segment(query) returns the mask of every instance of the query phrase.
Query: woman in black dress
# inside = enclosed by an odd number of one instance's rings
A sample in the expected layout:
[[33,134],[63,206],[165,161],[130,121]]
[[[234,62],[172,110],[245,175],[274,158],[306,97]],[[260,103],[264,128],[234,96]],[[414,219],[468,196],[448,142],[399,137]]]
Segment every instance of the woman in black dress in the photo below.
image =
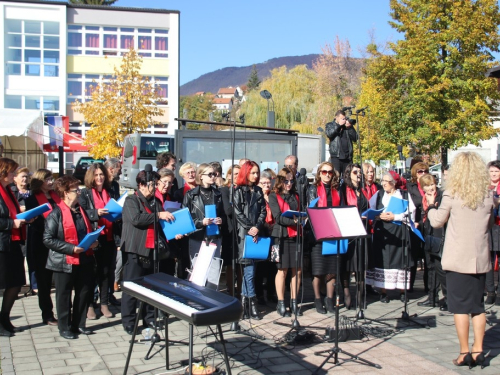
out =
[[301,257],[297,258],[297,228],[298,218],[289,218],[281,215],[288,210],[298,211],[300,209],[299,198],[296,192],[296,180],[292,170],[283,167],[278,174],[274,190],[269,196],[269,203],[275,223],[272,231],[272,235],[275,245],[279,245],[280,261],[277,265],[278,270],[275,281],[278,300],[277,307],[278,314],[282,316],[289,316],[284,301],[286,275],[290,267],[292,274],[290,286],[291,294],[291,312],[300,316],[302,314],[298,308],[296,299],[300,286],[302,266],[302,261]]
[[[322,255],[322,242],[316,242],[311,250],[311,262],[313,279],[312,283],[315,296],[315,307],[317,312],[321,314],[326,314],[326,311],[334,313],[334,304],[333,300],[336,276],[337,264],[337,255]],[[315,179],[315,183],[309,187],[307,194],[307,206],[309,206],[313,200],[319,197],[316,207],[335,207],[340,205],[340,197],[338,192],[339,182],[338,174],[334,169],[332,164],[328,162],[323,162],[318,167]],[[320,289],[322,282],[326,282],[327,295],[324,302],[321,300]]]
[[35,273],[38,286],[38,299],[39,305],[42,315],[43,324],[57,326],[57,321],[54,317],[52,300],[50,295],[52,285],[53,271],[46,268],[49,250],[43,243],[43,236],[45,224],[45,220],[57,203],[60,203],[60,198],[54,191],[54,179],[51,171],[47,169],[39,169],[33,174],[31,182],[32,195],[26,199],[26,209],[29,210],[47,203],[51,205],[51,210],[37,217],[28,227],[27,252],[33,256]]
[[[361,166],[358,164],[349,164],[344,173],[344,182],[340,189],[342,204],[346,206],[356,206],[360,215],[368,209],[368,201],[366,195],[361,189]],[[344,271],[342,278],[344,289],[344,302],[347,309],[351,308],[351,299],[349,287],[351,274],[355,271],[358,284],[361,279],[359,272],[364,271],[363,267],[365,250],[364,245],[364,238],[357,240],[353,240],[349,242],[348,249],[344,257],[345,262],[344,267]]]
[[10,321],[10,312],[22,286],[26,284],[24,265],[24,259],[20,245],[24,243],[26,233],[24,225],[25,221],[16,218],[16,215],[21,212],[19,205],[9,186],[13,181],[18,164],[13,160],[6,158],[0,158],[0,289],[4,289],[0,315],[0,336],[6,336],[10,337],[13,333],[22,331],[20,328],[14,327]]

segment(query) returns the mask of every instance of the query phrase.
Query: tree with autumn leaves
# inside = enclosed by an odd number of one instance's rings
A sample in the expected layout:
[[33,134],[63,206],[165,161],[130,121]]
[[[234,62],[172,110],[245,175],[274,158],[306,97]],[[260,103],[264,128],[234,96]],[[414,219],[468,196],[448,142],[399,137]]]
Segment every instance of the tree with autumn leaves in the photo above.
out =
[[118,156],[121,152],[121,145],[126,135],[136,132],[145,132],[149,126],[159,123],[153,118],[163,115],[163,111],[155,104],[162,100],[158,91],[150,81],[139,73],[142,62],[142,59],[132,47],[127,54],[123,56],[120,67],[114,66],[114,76],[108,81],[96,82],[86,94],[90,96],[90,100],[83,102],[76,101],[73,105],[75,111],[83,114],[86,122],[91,124],[90,130],[86,132],[84,144],[89,145],[89,154],[95,158]]
[[373,56],[368,62],[359,100],[361,106],[370,106],[370,125],[361,128],[361,137],[365,151],[370,149],[370,157],[375,160],[397,157],[396,145],[412,146],[429,153],[474,144],[497,135],[497,130],[493,128],[491,114],[500,98],[497,81],[486,76],[487,71],[495,65],[491,52],[498,52],[500,40],[498,31],[500,16],[497,0],[391,0],[391,26],[404,35],[403,39],[389,45],[392,54],[382,54],[372,45],[369,51]]

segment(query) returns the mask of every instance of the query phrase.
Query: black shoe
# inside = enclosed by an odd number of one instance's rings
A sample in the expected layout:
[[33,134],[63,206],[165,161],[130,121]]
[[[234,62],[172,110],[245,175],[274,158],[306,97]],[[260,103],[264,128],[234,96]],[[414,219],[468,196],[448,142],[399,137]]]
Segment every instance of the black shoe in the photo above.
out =
[[441,310],[439,311],[447,312],[448,310],[448,306],[446,301],[444,301],[441,305],[439,309]]
[[367,295],[379,295],[379,294],[376,290],[375,291],[371,285],[367,285],[366,287],[366,291]]
[[257,306],[258,303],[256,298],[255,297],[251,297],[253,298],[250,298],[250,315],[252,319],[256,320],[260,320],[262,319],[259,313]]
[[293,315],[295,315],[295,312],[297,316],[302,316],[303,314],[300,307],[298,307],[296,300],[297,299],[291,299],[291,303],[290,308],[292,316]]
[[382,293],[381,295],[380,293],[380,302],[384,303],[388,303],[390,302],[389,298],[386,293]]
[[9,319],[2,319],[1,324],[5,330],[13,334],[14,333],[18,333],[23,332],[23,329],[18,327],[13,326]]
[[331,313],[335,313],[335,309],[334,305],[333,300],[332,298],[325,297],[324,302],[325,307],[328,312]]
[[290,317],[290,313],[291,312],[287,311],[284,301],[285,300],[278,300],[276,309],[278,314],[283,317]]
[[89,329],[84,327],[82,329],[81,327],[74,331],[73,332],[77,334],[90,335],[94,334],[94,331],[93,331]]
[[[480,366],[482,370],[485,366],[484,361],[485,363],[485,356],[483,352],[471,352],[472,361],[472,365]],[[472,355],[474,354],[478,354],[475,359]]]
[[129,325],[131,326],[124,326],[124,329],[127,334],[132,335],[134,334],[134,325]]
[[327,312],[322,303],[321,298],[318,298],[314,300],[315,307],[317,312],[320,314],[326,314]]
[[79,337],[76,334],[70,331],[60,331],[60,336],[66,339],[76,339]]
[[7,330],[0,324],[0,337],[10,337],[15,336],[11,332]]
[[115,296],[114,295],[110,295],[108,301],[108,305],[119,306],[121,306],[121,302],[117,300]]

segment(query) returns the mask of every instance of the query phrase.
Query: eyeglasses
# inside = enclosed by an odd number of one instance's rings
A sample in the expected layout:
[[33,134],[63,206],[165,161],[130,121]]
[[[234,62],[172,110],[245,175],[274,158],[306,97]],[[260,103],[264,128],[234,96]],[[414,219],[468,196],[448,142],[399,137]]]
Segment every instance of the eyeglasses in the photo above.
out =
[[196,174],[196,171],[187,171],[189,172],[185,172],[185,174]]
[[170,181],[164,181],[160,180],[158,181],[164,185],[169,185],[173,183]]
[[260,184],[263,185],[269,185],[272,183],[270,182],[262,182],[261,180]]
[[81,193],[81,189],[77,188],[79,189],[69,190],[69,192],[73,192],[77,194],[80,194]]
[[284,184],[286,185],[291,184],[293,184],[294,180],[293,179],[291,180],[284,180]]
[[203,174],[201,175],[205,175],[209,177],[210,178],[216,177],[218,175],[215,173],[209,173],[207,174]]
[[320,171],[322,175],[327,175],[327,174],[331,176],[333,175],[333,170],[322,170]]
[[350,172],[353,173],[351,174],[357,175],[359,171],[355,170]]
[[386,180],[382,180],[383,181],[381,182],[392,183],[392,181]]
[[429,170],[425,170],[422,169],[418,170],[417,169],[417,174],[429,173]]
[[48,183],[53,182],[54,182],[54,178],[46,178],[44,181]]

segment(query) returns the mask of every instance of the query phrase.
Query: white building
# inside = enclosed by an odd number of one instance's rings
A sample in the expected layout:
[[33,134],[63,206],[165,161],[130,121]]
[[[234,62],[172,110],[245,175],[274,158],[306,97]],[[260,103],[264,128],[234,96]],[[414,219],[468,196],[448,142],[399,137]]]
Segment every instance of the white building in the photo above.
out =
[[57,1],[37,1],[12,0],[0,2],[0,29],[5,37],[0,38],[0,50],[3,61],[0,65],[0,108],[35,109],[43,111],[44,115],[68,115],[70,122],[70,131],[85,135],[86,127],[82,125],[83,117],[72,110],[71,103],[78,99],[85,102],[87,90],[94,80],[105,79],[113,73],[114,66],[120,64],[122,55],[133,45],[143,59],[141,74],[148,77],[159,86],[166,104],[160,105],[166,114],[157,120],[162,124],[151,129],[155,133],[173,133],[178,125],[174,118],[178,117],[179,95],[179,12],[170,10],[127,8],[112,6],[75,5]]

